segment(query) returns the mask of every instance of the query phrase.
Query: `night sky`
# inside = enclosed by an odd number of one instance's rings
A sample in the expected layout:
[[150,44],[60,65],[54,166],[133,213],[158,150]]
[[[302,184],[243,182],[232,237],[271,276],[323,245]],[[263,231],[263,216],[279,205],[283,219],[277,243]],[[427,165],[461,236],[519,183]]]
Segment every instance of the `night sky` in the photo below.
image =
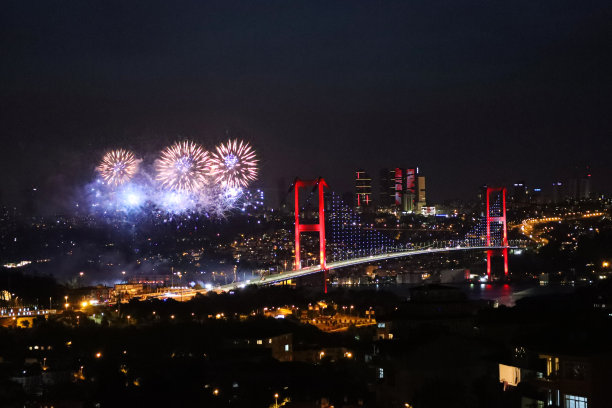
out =
[[160,148],[180,138],[191,138],[211,148],[229,136],[248,139],[259,152],[262,165],[260,183],[273,196],[297,175],[305,177],[325,176],[335,191],[351,191],[354,168],[364,167],[376,177],[381,167],[418,165],[427,178],[429,199],[473,198],[480,184],[525,180],[530,186],[543,186],[573,175],[577,168],[591,165],[595,187],[601,191],[612,191],[612,1],[461,0],[441,1],[190,1],[2,1],[0,16],[0,130],[2,157],[0,161],[0,199],[9,203],[20,199],[31,186],[39,188],[41,201],[55,207],[74,199],[78,186],[92,179],[96,162],[106,148],[125,145],[151,161]]

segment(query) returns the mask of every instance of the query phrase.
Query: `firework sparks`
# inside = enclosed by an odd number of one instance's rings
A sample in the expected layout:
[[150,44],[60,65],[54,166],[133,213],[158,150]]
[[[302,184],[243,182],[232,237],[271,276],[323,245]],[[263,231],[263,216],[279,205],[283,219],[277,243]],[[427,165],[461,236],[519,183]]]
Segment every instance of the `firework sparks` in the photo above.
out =
[[225,187],[235,189],[245,187],[252,181],[257,178],[257,164],[258,160],[255,157],[255,152],[249,144],[242,141],[234,140],[229,141],[216,147],[216,152],[212,154],[211,165],[211,172],[216,182]]
[[117,186],[127,182],[132,179],[138,170],[139,161],[137,160],[132,152],[122,149],[115,149],[117,150],[112,150],[105,154],[100,164],[96,169],[106,184]]
[[156,163],[156,180],[160,182],[162,187],[177,191],[194,192],[200,189],[206,182],[206,177],[210,171],[209,158],[208,152],[199,145],[189,141],[184,141],[173,144],[162,151],[160,158]]

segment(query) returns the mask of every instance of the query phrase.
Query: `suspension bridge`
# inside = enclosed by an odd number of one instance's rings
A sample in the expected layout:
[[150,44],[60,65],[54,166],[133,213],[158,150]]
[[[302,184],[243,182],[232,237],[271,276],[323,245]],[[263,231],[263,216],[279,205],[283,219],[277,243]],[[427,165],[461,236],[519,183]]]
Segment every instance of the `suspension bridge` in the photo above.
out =
[[[327,184],[323,178],[313,180],[304,180],[296,179],[292,186],[294,197],[295,240],[294,249],[294,265],[292,270],[268,275],[255,280],[243,282],[237,281],[206,290],[186,289],[180,292],[181,299],[188,299],[199,293],[205,293],[210,290],[218,292],[226,292],[252,285],[260,286],[280,283],[322,272],[325,288],[327,292],[327,271],[336,269],[412,256],[429,254],[474,251],[485,251],[487,255],[487,277],[490,282],[492,277],[491,262],[492,257],[500,255],[503,259],[504,277],[508,278],[508,250],[526,246],[524,241],[508,241],[506,214],[506,187],[487,187],[486,192],[486,209],[479,222],[460,239],[440,240],[403,243],[363,223],[359,215],[336,194],[325,194]],[[301,238],[303,233],[319,233],[319,264],[303,267]],[[314,221],[308,222],[308,213],[305,206],[316,198],[318,209],[309,212]],[[313,187],[302,206],[300,199],[300,191]],[[166,293],[157,297],[179,297],[178,293]]]

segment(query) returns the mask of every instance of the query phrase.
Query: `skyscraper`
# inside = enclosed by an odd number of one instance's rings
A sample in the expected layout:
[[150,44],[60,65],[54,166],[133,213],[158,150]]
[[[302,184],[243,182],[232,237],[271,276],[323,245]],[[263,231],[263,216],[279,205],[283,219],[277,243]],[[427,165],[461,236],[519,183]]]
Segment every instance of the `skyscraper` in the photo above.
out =
[[407,212],[415,212],[416,190],[416,176],[417,168],[407,168],[405,171],[405,188],[402,205],[402,211]]
[[425,176],[418,176],[417,179],[417,188],[418,190],[416,208],[417,212],[420,214],[422,210],[422,208],[426,206],[426,193]]
[[579,174],[579,170],[576,170],[576,176],[569,179],[567,192],[570,197],[571,198],[576,200],[589,199],[591,195],[591,174],[589,166],[587,166],[583,174]]
[[371,198],[372,188],[372,180],[370,176],[366,171],[362,169],[358,169],[356,172],[355,181],[355,187],[356,199],[355,204],[358,209],[371,206],[372,201],[372,196]]
[[509,191],[509,201],[513,203],[526,203],[528,200],[528,189],[524,181],[521,181],[514,183],[512,187]]
[[395,169],[383,168],[380,172],[380,182],[379,201],[379,205],[383,207],[391,207],[394,205],[395,197]]
[[551,201],[554,203],[558,203],[562,202],[565,196],[563,183],[561,181],[557,181],[553,183],[552,182],[551,197]]
[[[418,171],[417,167],[403,168],[398,167],[390,169],[382,169],[380,173],[380,205],[387,208],[404,212],[415,212],[417,209],[417,205],[420,196],[422,198],[421,203],[423,207],[425,204],[425,196],[424,177],[417,177]],[[422,186],[422,192],[420,192],[418,187],[419,179]]]

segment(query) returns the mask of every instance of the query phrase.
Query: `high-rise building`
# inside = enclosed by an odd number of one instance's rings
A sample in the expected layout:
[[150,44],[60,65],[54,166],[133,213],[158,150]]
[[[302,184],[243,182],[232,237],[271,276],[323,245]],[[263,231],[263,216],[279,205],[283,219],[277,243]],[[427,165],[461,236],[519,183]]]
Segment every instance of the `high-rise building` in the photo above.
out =
[[570,178],[568,182],[568,189],[567,193],[569,197],[576,200],[587,199],[591,198],[591,175],[590,168],[587,166],[583,174],[577,174],[580,172],[576,171],[576,177]]
[[568,189],[567,193],[570,198],[576,200],[586,199],[590,198],[591,190],[590,174],[584,177],[578,178],[570,178],[568,181]]
[[379,202],[380,206],[385,207],[393,207],[395,200],[395,169],[384,168],[380,172],[380,181]]
[[579,192],[579,198],[582,199],[587,199],[591,198],[591,174],[589,173],[584,176],[584,177],[580,179]]
[[509,192],[509,201],[513,203],[526,203],[528,200],[528,189],[524,181],[520,181],[513,184],[513,185]]
[[563,200],[565,196],[564,191],[564,186],[562,182],[561,181],[557,181],[552,183],[551,196],[551,201],[554,203],[559,203]]
[[402,208],[403,212],[415,212],[416,190],[416,178],[417,168],[407,168],[405,171],[405,189],[403,197]]
[[393,203],[396,208],[400,208],[402,204],[403,199],[404,185],[404,169],[400,168],[395,168],[394,173],[394,180],[393,199]]
[[355,183],[355,187],[356,199],[355,204],[357,208],[361,208],[368,207],[372,204],[372,180],[370,176],[366,171],[362,169],[358,169],[356,172]]
[[534,187],[531,194],[529,198],[532,203],[541,204],[545,203],[544,202],[542,188],[538,187]]
[[417,179],[417,197],[416,210],[419,215],[422,211],[422,208],[426,206],[426,193],[425,176],[418,176]]
[[424,176],[421,181],[423,191],[420,194],[418,184],[419,180],[418,173],[418,168],[414,167],[408,168],[398,168],[389,169],[382,169],[380,173],[380,205],[384,207],[391,208],[405,212],[415,212],[417,209],[417,204],[419,200],[419,196],[421,196],[422,205],[425,205],[425,198]]

